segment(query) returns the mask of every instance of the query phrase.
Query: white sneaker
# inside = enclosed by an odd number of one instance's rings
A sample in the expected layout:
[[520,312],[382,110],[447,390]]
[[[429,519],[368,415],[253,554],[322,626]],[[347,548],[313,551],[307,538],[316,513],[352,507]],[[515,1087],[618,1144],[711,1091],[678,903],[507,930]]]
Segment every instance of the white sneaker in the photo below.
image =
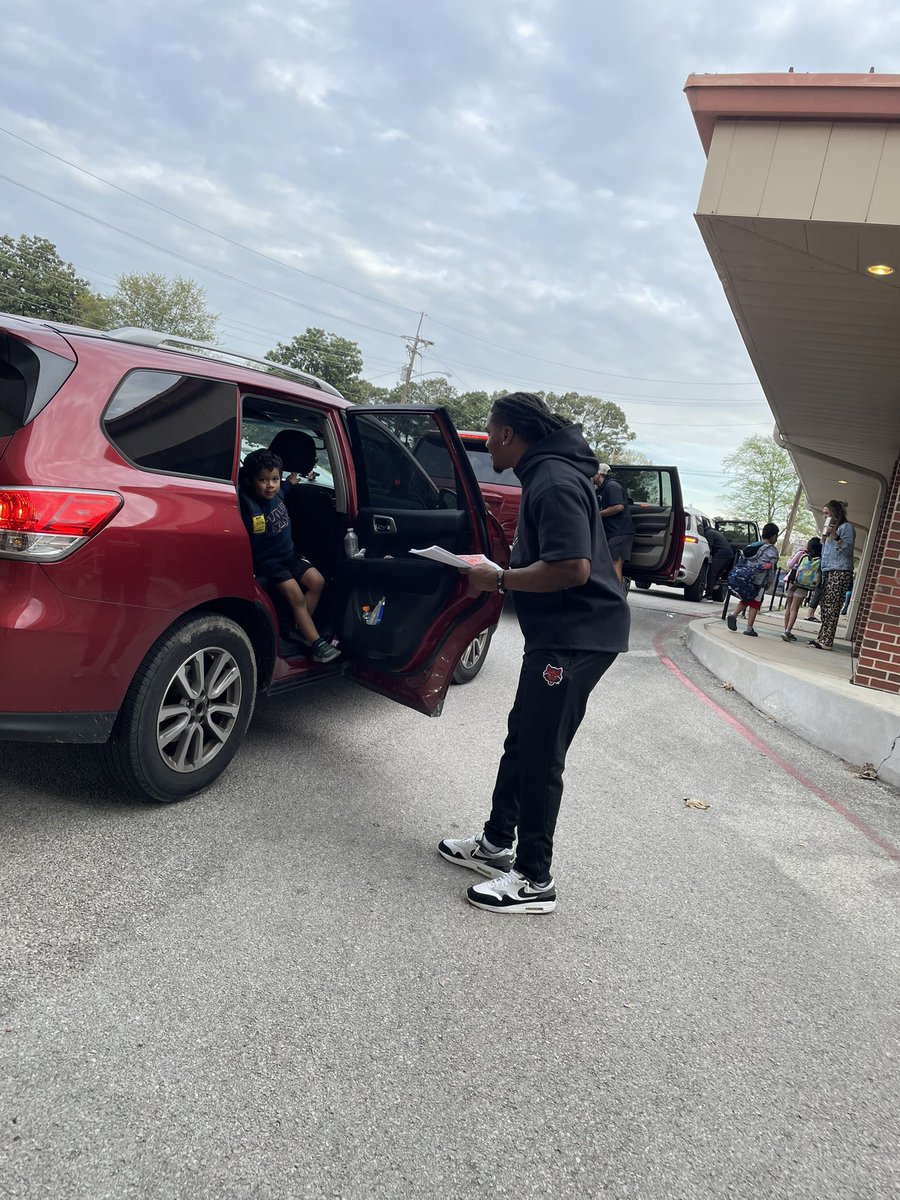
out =
[[469,868],[489,878],[502,874],[511,868],[513,860],[513,853],[511,849],[505,849],[492,853],[483,846],[483,834],[478,834],[462,839],[443,839],[438,846],[438,853],[449,862]]
[[507,872],[484,883],[480,883],[467,889],[467,899],[475,906],[489,911],[507,914],[544,914],[552,912],[556,908],[557,896],[553,879],[544,887],[539,889],[514,868]]

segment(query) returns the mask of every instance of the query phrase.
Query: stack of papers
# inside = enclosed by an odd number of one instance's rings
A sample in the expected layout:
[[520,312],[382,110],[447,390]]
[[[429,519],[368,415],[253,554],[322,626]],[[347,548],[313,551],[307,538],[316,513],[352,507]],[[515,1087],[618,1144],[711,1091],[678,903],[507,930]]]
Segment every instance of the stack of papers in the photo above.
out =
[[467,570],[476,565],[488,565],[499,571],[501,566],[481,554],[469,555],[457,555],[439,546],[432,546],[424,549],[412,549],[410,553],[426,558],[463,570]]

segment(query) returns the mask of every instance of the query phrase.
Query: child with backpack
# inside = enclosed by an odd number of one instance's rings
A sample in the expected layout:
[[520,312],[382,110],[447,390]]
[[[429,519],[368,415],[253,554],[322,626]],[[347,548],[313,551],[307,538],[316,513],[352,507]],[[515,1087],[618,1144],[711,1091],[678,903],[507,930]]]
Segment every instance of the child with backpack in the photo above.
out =
[[[753,625],[778,562],[778,553],[774,544],[780,532],[777,525],[770,522],[762,528],[762,542],[752,555],[746,557],[735,565],[728,578],[729,586],[738,596],[740,601],[734,613],[727,616],[726,621],[728,628],[733,632],[737,632],[737,618],[747,612],[747,628],[743,631],[746,636],[758,637]],[[745,555],[755,547],[747,546]]]
[[805,550],[794,555],[788,564],[787,587],[786,594],[787,598],[782,639],[787,642],[798,641],[792,631],[798,616],[802,604],[806,603],[820,585],[822,545],[820,540],[816,535],[808,540]]

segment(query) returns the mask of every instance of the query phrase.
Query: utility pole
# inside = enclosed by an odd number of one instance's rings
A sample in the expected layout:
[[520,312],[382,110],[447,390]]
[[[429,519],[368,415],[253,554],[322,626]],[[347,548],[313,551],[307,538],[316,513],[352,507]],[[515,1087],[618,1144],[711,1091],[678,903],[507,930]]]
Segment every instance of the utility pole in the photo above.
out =
[[802,483],[797,489],[787,522],[782,543],[781,554],[783,556],[787,554],[791,536],[802,493]]
[[408,400],[408,390],[417,357],[421,355],[420,347],[432,347],[435,343],[421,337],[421,329],[426,313],[421,312],[415,337],[404,337],[408,347],[408,361],[404,371],[401,392],[401,403],[406,404]]

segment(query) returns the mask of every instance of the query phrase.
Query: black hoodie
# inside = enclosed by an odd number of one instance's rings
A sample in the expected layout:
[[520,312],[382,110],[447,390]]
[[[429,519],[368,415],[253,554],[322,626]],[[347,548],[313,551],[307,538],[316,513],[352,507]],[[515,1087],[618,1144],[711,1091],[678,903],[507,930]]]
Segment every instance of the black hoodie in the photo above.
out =
[[577,426],[569,426],[556,431],[528,449],[514,469],[522,484],[521,510],[511,557],[511,568],[527,567],[537,561],[553,562],[571,559],[589,559],[591,574],[586,584],[552,593],[514,592],[515,607],[525,639],[525,651],[536,649],[621,652],[627,650],[631,613],[614,569],[604,533],[592,479],[599,465]]

